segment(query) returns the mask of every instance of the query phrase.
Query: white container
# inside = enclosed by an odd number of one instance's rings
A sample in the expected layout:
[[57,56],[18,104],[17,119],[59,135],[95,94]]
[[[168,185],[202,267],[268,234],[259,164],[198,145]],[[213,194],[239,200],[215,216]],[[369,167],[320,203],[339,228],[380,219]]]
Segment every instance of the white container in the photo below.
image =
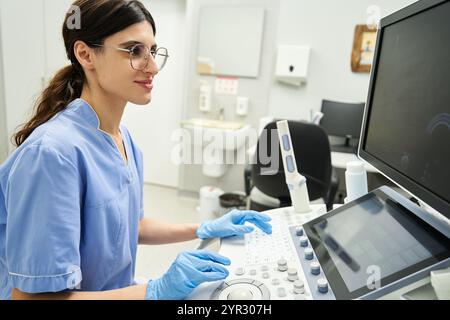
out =
[[217,218],[220,214],[220,206],[219,197],[225,192],[218,188],[209,186],[205,186],[200,189],[200,204],[198,208],[198,211],[200,215],[202,220],[211,220]]
[[345,173],[347,196],[345,202],[347,203],[357,199],[367,194],[368,192],[367,174],[364,163],[361,161],[353,161],[348,163],[347,164],[347,169]]
[[297,86],[307,82],[311,48],[308,46],[300,46],[282,45],[278,47],[278,54],[276,66],[276,78],[278,81]]

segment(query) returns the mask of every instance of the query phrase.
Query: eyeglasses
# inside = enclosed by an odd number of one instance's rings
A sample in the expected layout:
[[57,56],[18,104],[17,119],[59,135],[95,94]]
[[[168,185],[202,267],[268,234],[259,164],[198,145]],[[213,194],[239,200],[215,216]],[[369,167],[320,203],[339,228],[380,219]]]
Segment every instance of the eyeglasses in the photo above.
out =
[[167,60],[169,57],[168,50],[163,47],[158,48],[155,50],[150,50],[146,45],[142,44],[137,44],[129,49],[121,48],[117,47],[113,47],[97,44],[93,44],[93,46],[109,48],[115,49],[121,51],[128,52],[130,55],[130,62],[131,66],[134,70],[141,71],[145,71],[148,67],[150,60],[151,55],[158,68],[158,72],[162,70],[166,64]]

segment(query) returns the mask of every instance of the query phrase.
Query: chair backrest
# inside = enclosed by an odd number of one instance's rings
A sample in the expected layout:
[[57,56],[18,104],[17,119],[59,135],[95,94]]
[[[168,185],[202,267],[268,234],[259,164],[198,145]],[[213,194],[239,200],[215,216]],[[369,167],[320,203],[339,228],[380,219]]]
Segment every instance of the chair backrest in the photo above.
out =
[[[307,178],[307,183],[310,200],[314,200],[326,197],[330,187],[332,171],[330,147],[328,136],[320,126],[308,123],[297,121],[288,121],[294,150],[298,167],[301,174]],[[252,166],[252,184],[264,193],[272,197],[278,198],[282,202],[286,202],[290,203],[289,191],[286,182],[279,144],[276,122],[272,122],[267,125],[258,140],[254,164]],[[273,162],[267,163],[267,159],[273,159],[278,162],[278,166],[274,166]]]

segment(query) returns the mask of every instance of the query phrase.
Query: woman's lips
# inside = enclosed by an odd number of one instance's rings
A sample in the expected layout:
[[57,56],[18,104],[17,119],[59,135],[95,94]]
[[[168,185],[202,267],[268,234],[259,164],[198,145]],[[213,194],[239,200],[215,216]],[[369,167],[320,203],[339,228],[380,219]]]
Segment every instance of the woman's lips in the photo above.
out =
[[143,80],[145,81],[135,81],[135,83],[136,83],[142,87],[150,91],[151,90],[153,89],[153,85],[152,81],[148,80]]

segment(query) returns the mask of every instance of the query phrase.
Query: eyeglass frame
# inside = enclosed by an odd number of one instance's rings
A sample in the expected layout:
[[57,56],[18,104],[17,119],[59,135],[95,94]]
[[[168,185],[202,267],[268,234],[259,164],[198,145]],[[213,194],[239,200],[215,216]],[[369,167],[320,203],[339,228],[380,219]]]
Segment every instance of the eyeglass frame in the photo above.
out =
[[147,56],[152,56],[153,60],[155,61],[158,50],[162,49],[166,50],[167,54],[162,56],[166,56],[166,60],[164,63],[161,68],[159,68],[158,72],[162,70],[166,64],[167,60],[170,56],[168,53],[168,49],[164,47],[159,47],[155,50],[151,50],[147,45],[140,43],[138,43],[134,45],[129,49],[123,48],[98,44],[91,44],[92,46],[108,48],[114,49],[125,52],[128,52],[130,56],[130,64],[133,70],[139,71],[143,71],[147,69],[149,62],[147,62],[147,65],[141,70],[135,69],[132,62],[132,53],[133,49],[137,46],[143,46],[147,48],[149,53],[151,53]]

